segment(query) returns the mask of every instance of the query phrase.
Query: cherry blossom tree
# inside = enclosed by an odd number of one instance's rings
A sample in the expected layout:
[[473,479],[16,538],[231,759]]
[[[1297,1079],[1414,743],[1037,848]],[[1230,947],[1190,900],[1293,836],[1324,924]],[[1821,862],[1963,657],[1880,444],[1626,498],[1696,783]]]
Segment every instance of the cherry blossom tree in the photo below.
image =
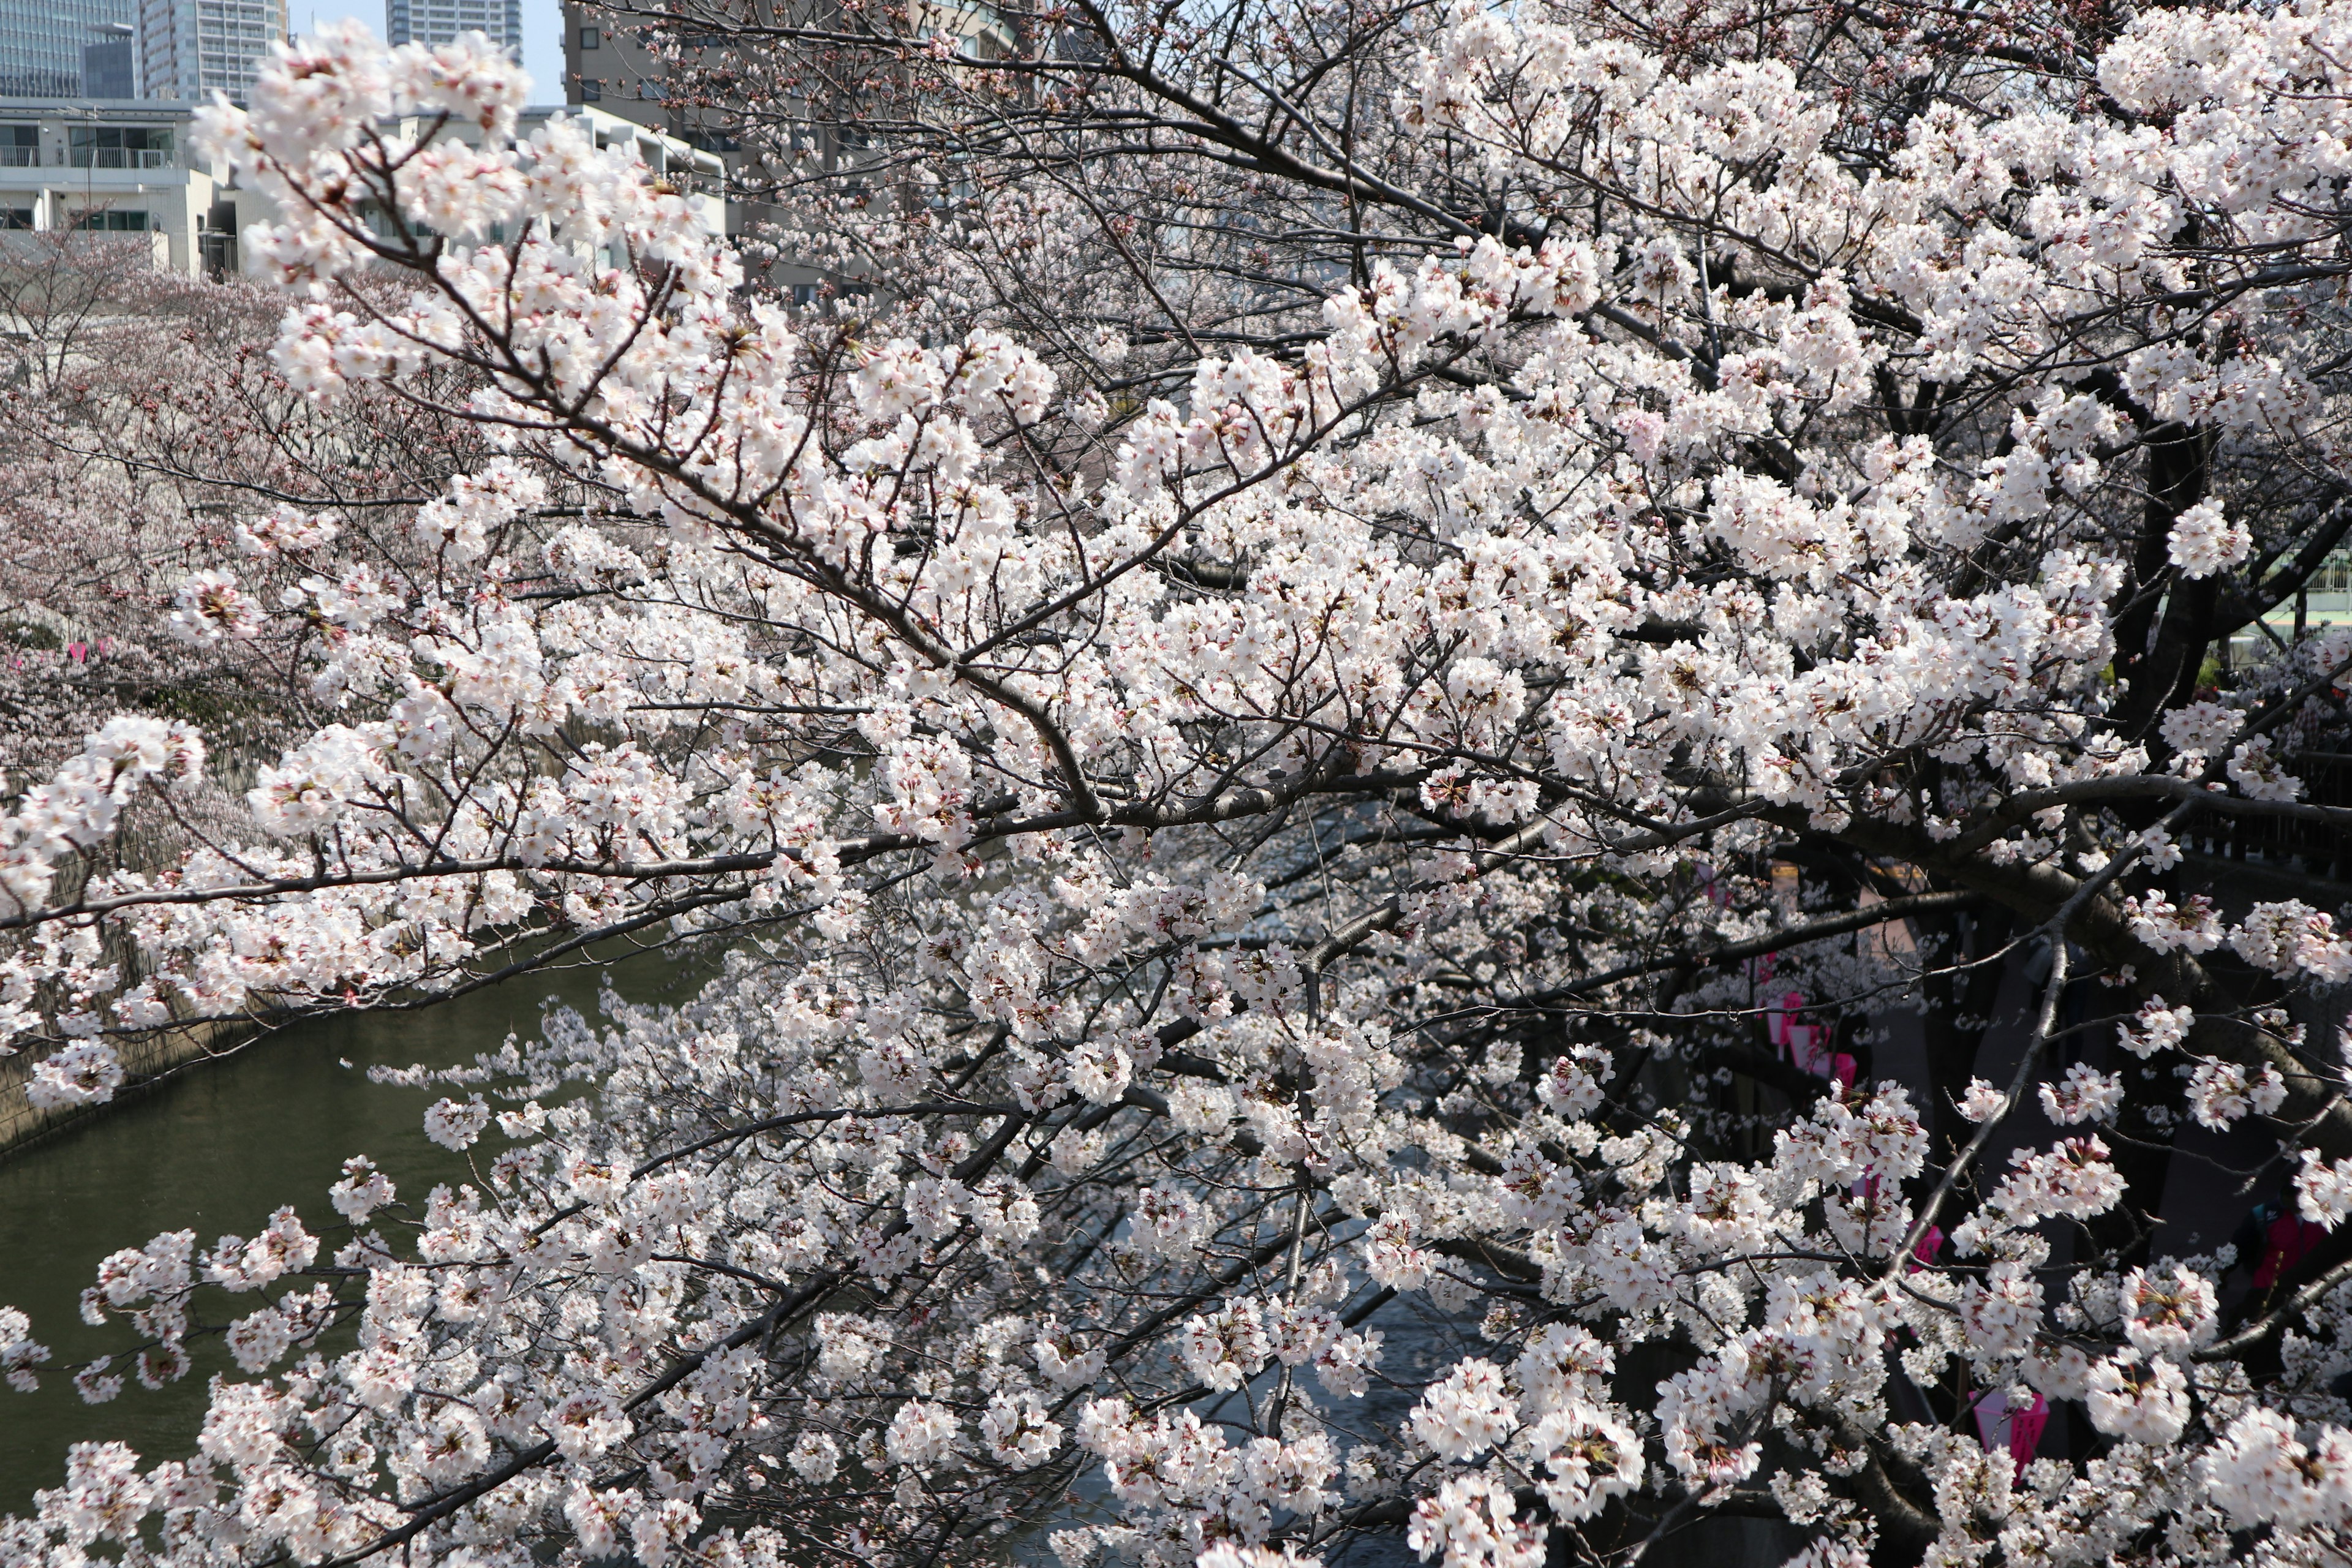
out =
[[[299,626],[248,639],[182,636],[170,613],[189,575],[235,552],[246,520],[281,503],[308,509],[329,527],[376,538],[390,510],[408,510],[487,453],[469,426],[400,395],[363,395],[325,405],[293,390],[267,356],[284,297],[263,284],[201,282],[153,268],[143,247],[80,232],[26,237],[0,273],[15,360],[0,408],[0,767],[18,788],[46,776],[112,714],[130,708],[200,722],[216,763],[217,781],[170,805],[206,816],[215,830],[250,831],[234,795],[240,775],[332,716],[309,697]],[[100,858],[153,870],[175,862],[187,839],[159,803],[128,803],[135,825]]]
[[[157,1459],[95,1443],[1,1540],[11,1561],[929,1563],[996,1556],[1025,1528],[1066,1563],[1293,1564],[1385,1531],[1447,1568],[1631,1562],[1712,1514],[1782,1520],[1831,1563],[2336,1562],[2352,1529],[2352,1111],[2337,1015],[2352,942],[2304,901],[2223,907],[2184,885],[2182,840],[2217,819],[2341,829],[2352,811],[2304,799],[2297,741],[2339,722],[2352,630],[2321,629],[2220,691],[2207,655],[2294,590],[2341,537],[2342,171],[2352,160],[2352,5],[2145,15],[1631,19],[1565,7],[1387,12],[1349,50],[1402,128],[1345,142],[1274,77],[1161,15],[1006,63],[927,44],[946,100],[1006,79],[1003,124],[1063,137],[1082,114],[1231,176],[1293,227],[1266,336],[1203,331],[1251,264],[1231,232],[1129,374],[1142,318],[1083,320],[1087,275],[1169,294],[1146,253],[1075,240],[1006,280],[1076,279],[1060,328],[1023,335],[1018,295],[944,269],[981,248],[877,205],[866,235],[919,335],[769,300],[677,195],[561,120],[514,142],[522,79],[483,42],[383,51],[352,28],[286,50],[205,138],[289,216],[247,248],[290,295],[274,371],[324,409],[387,395],[478,433],[487,453],[373,534],[277,500],[176,587],[170,624],[197,646],[287,638],[328,721],[297,739],[168,872],[103,861],[126,807],[201,786],[206,742],[184,718],[111,717],[0,828],[0,1024],[59,1102],[111,1093],[114,1035],[202,1016],[411,1005],[627,939],[698,944],[722,971],[688,1007],[567,1015],[451,1072],[423,1131],[477,1161],[474,1182],[407,1196],[355,1157],[322,1237],[284,1209],[251,1239],[167,1234],[107,1259],[84,1311],[123,1335],[109,1361],[50,1368],[35,1323],[0,1312],[0,1365],[110,1400],[226,1355],[194,1454]],[[2155,1221],[2197,1126],[2246,1130],[2254,1166],[2193,1177],[2280,1190],[2290,1246],[2184,1253]],[[1087,186],[1028,145],[989,195],[1048,218]],[[1923,1080],[1876,1070],[1904,1011],[1925,1011]],[[1406,1322],[1443,1352],[1422,1369],[1387,1354]],[[1987,1027],[2004,976],[2024,985],[2023,1017]]]

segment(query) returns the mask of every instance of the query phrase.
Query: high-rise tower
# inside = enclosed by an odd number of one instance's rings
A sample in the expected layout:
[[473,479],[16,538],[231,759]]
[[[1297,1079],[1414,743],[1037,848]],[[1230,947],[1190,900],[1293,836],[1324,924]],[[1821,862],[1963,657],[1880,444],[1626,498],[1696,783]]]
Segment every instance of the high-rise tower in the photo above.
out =
[[286,0],[138,0],[143,96],[207,102],[215,89],[240,102],[250,91],[258,66],[271,45],[287,37]]
[[[127,26],[135,22],[136,0],[0,0],[0,96],[53,98],[137,96],[135,88],[127,88],[116,69],[122,45],[131,42]],[[97,81],[85,80],[87,68],[97,64]]]
[[386,0],[386,37],[394,45],[415,42],[430,46],[448,42],[462,33],[478,30],[519,58],[523,47],[520,0]]

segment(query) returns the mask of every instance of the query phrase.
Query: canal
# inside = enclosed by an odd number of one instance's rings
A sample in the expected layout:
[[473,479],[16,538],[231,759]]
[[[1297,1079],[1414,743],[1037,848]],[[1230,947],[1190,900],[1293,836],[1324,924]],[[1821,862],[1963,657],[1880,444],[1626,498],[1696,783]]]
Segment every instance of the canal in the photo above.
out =
[[[193,1453],[214,1373],[239,1374],[215,1339],[194,1342],[194,1372],[158,1392],[131,1380],[112,1403],[86,1405],[58,1367],[121,1348],[127,1328],[89,1329],[79,1321],[78,1300],[101,1258],[169,1230],[194,1229],[200,1254],[225,1233],[252,1237],[278,1206],[292,1204],[313,1232],[333,1236],[341,1226],[326,1195],[347,1157],[365,1153],[398,1184],[403,1200],[420,1204],[436,1183],[469,1180],[465,1158],[429,1142],[420,1131],[424,1110],[446,1090],[372,1083],[369,1067],[456,1066],[516,1035],[533,1035],[550,999],[593,1016],[600,975],[633,1002],[685,1003],[709,969],[646,953],[605,968],[588,966],[530,976],[419,1012],[326,1017],[288,1028],[221,1061],[196,1064],[115,1108],[0,1163],[0,1303],[29,1313],[36,1338],[56,1353],[36,1394],[0,1391],[0,1516],[31,1512],[37,1490],[59,1485],[70,1444],[110,1440],[129,1443],[147,1466]],[[1466,1348],[1459,1331],[1403,1303],[1391,1303],[1372,1321],[1387,1335],[1385,1371],[1396,1380],[1337,1413],[1356,1431],[1395,1426],[1413,1403],[1415,1388]],[[1781,1562],[1802,1543],[1800,1535],[1760,1520],[1705,1520],[1650,1554],[1656,1568],[1760,1568]],[[1358,1540],[1329,1557],[1330,1568],[1421,1568],[1398,1530]],[[1004,1544],[1009,1563],[1053,1563],[1041,1531],[1024,1531]],[[1090,1472],[1079,1492],[1099,1503],[1100,1481]],[[222,1297],[209,1291],[199,1300],[217,1310]]]
[[[199,1255],[226,1232],[252,1237],[276,1208],[291,1203],[314,1232],[341,1225],[326,1197],[344,1159],[364,1152],[394,1177],[404,1199],[420,1203],[435,1183],[469,1179],[463,1157],[431,1143],[421,1133],[422,1112],[444,1091],[371,1083],[370,1066],[454,1065],[498,1047],[509,1033],[533,1034],[549,996],[593,1014],[600,972],[633,1000],[683,1001],[685,985],[666,984],[667,961],[646,954],[607,972],[590,966],[527,977],[420,1012],[327,1018],[293,1026],[221,1061],[195,1064],[121,1105],[0,1162],[0,1302],[30,1314],[36,1338],[68,1365],[122,1346],[127,1326],[91,1330],[79,1321],[77,1302],[102,1257],[166,1231],[194,1229]],[[33,1394],[0,1389],[0,1515],[30,1511],[35,1489],[60,1484],[68,1446],[79,1440],[129,1442],[148,1464],[192,1452],[213,1372],[235,1368],[215,1341],[198,1346],[194,1373],[158,1392],[129,1381],[122,1396],[100,1407],[83,1405],[66,1375],[49,1369]]]

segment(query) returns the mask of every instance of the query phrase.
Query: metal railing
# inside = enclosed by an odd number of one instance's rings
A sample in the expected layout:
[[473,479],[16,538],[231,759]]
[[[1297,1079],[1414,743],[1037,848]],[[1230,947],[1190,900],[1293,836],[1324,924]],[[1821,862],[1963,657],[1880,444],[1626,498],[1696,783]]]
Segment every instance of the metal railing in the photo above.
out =
[[173,153],[170,149],[140,149],[97,147],[75,147],[68,150],[68,163],[74,168],[160,170],[173,166]]
[[0,143],[0,166],[19,167],[37,166],[40,162],[40,149],[36,145],[23,145],[12,143]]
[[[2219,858],[2250,861],[2339,882],[2352,880],[2352,836],[2332,823],[2247,816],[2226,816],[2207,810],[2191,818],[2179,836],[2183,847]],[[2306,803],[2335,807],[2352,805],[2352,754],[2302,751],[2281,759],[2285,768],[2305,783]]]

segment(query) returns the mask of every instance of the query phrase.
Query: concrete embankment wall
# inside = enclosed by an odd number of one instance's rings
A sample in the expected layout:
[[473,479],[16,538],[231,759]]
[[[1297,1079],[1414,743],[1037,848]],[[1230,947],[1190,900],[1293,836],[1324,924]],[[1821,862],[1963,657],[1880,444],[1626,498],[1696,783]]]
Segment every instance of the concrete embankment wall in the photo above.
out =
[[26,1090],[39,1060],[47,1053],[27,1051],[0,1060],[0,1161],[89,1117],[101,1114],[177,1069],[235,1049],[253,1038],[257,1030],[245,1022],[231,1020],[181,1025],[120,1038],[115,1045],[125,1071],[125,1082],[111,1102],[39,1109],[29,1102]]

